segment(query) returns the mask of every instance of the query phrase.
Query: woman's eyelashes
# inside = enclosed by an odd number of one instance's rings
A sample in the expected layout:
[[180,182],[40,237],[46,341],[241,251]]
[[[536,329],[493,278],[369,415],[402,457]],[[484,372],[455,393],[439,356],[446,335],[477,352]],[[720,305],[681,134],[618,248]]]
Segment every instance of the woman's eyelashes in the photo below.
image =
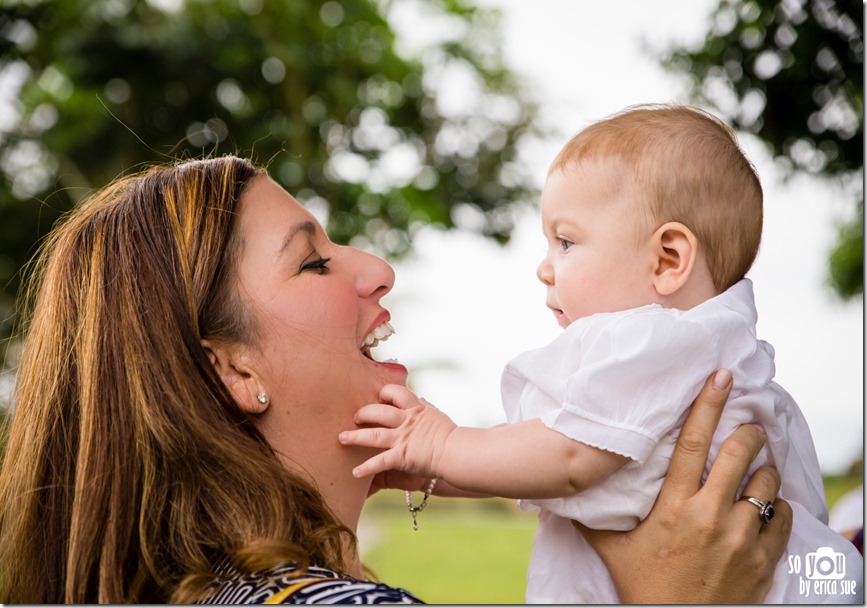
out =
[[331,258],[320,257],[320,258],[304,262],[301,266],[300,269],[301,272],[308,271],[315,271],[321,274],[328,270],[327,264],[330,262]]

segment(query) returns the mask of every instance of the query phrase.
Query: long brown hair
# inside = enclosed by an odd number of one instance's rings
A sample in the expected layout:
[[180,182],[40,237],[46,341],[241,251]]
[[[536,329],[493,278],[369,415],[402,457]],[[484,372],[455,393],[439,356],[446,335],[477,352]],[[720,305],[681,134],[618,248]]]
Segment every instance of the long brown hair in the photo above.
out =
[[337,522],[314,487],[283,468],[252,420],[236,405],[205,354],[200,339],[251,340],[247,317],[235,290],[235,261],[243,245],[233,230],[240,195],[248,182],[265,172],[244,159],[224,157],[160,166],[114,182],[72,211],[50,235],[35,263],[28,300],[26,338],[17,378],[7,450],[0,474],[0,603],[115,603],[191,601],[213,574],[216,562],[229,556],[242,565],[263,566],[286,558],[343,570],[343,544],[354,547],[352,533]]

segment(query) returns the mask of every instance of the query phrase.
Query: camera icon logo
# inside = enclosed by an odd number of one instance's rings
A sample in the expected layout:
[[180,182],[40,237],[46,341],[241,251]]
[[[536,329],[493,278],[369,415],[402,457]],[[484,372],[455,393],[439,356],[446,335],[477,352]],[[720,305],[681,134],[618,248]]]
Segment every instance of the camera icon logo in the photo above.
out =
[[807,553],[805,557],[805,574],[808,579],[819,580],[837,580],[842,579],[845,575],[845,554],[835,551],[830,547],[820,547],[815,552]]

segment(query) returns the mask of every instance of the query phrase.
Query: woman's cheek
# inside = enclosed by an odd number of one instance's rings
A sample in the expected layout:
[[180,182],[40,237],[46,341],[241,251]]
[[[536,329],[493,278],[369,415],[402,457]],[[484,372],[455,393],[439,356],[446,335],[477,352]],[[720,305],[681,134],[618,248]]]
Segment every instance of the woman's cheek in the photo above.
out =
[[302,289],[294,290],[267,308],[265,317],[271,320],[262,325],[272,329],[265,334],[279,335],[282,343],[300,340],[299,350],[310,347],[303,338],[313,336],[321,342],[334,344],[341,341],[348,341],[354,344],[358,339],[358,331],[359,312],[357,300],[343,281],[328,281],[323,277],[309,277],[313,279]]
[[328,277],[316,277],[320,279],[305,297],[294,300],[300,314],[314,324],[327,328],[350,330],[353,334],[357,334],[359,315],[359,299],[353,285],[343,279],[332,279]]

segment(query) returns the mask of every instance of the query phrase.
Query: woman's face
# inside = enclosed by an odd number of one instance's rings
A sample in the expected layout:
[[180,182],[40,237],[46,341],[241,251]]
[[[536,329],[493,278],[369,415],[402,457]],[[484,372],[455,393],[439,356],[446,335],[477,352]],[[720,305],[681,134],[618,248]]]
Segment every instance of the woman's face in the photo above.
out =
[[254,337],[250,364],[271,401],[259,420],[268,442],[282,455],[308,469],[322,459],[323,444],[338,451],[337,433],[354,427],[351,417],[360,406],[377,401],[380,388],[389,383],[405,384],[407,368],[394,362],[377,362],[370,356],[369,345],[391,336],[390,316],[379,300],[393,288],[394,272],[384,260],[356,249],[332,244],[315,218],[294,198],[268,177],[256,177],[247,187],[241,198],[237,229],[242,242],[237,270],[240,296],[251,312]]

